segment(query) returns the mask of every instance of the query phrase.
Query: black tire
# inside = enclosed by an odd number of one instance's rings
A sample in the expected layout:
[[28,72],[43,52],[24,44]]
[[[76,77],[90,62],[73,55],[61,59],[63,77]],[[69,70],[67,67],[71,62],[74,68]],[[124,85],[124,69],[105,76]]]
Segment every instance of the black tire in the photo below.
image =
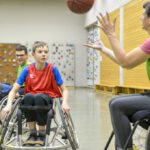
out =
[[[0,142],[3,143],[4,143],[4,141],[6,133],[10,134],[9,135],[8,140],[12,137],[11,136],[14,131],[15,124],[17,120],[17,119],[16,115],[13,113],[16,113],[17,109],[16,111],[18,105],[19,99],[17,99],[13,105],[12,111],[11,115],[10,115],[4,120],[2,124],[1,137],[1,141]],[[9,123],[11,122],[13,122],[11,127],[9,129]],[[14,115],[16,117],[12,118],[12,116]],[[10,120],[12,119],[12,121]]]
[[[6,105],[8,96],[5,96],[4,98],[0,100],[0,112],[2,111],[2,107],[3,109],[5,105]],[[3,122],[0,118],[0,136],[3,128]]]
[[61,108],[61,101],[59,98],[58,103],[58,108],[60,115],[63,125],[63,126],[65,130],[66,135],[68,139],[73,150],[77,150],[79,147],[78,140],[75,130],[73,122],[71,118],[71,115],[69,114],[63,113],[62,109]]

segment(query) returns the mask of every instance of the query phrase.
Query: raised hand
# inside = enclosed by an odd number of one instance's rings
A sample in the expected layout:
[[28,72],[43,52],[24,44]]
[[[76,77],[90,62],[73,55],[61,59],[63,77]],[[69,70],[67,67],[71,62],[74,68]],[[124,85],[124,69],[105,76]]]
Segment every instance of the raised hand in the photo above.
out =
[[116,18],[114,18],[113,22],[110,21],[110,17],[108,13],[106,13],[106,17],[104,17],[101,13],[97,16],[98,24],[101,24],[97,26],[99,27],[99,28],[103,30],[105,34],[109,37],[110,36],[114,36],[115,34],[115,28],[116,22]]

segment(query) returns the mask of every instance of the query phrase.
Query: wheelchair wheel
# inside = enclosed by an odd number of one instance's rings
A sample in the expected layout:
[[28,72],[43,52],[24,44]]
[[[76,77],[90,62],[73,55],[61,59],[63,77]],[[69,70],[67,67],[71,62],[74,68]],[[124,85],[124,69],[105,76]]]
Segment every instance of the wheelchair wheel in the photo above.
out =
[[14,130],[16,126],[17,118],[16,116],[18,103],[20,99],[17,99],[13,105],[12,111],[11,115],[10,115],[4,119],[2,123],[1,134],[1,143],[6,143],[10,140],[12,136],[15,131]]
[[58,103],[58,108],[60,115],[63,125],[63,126],[65,130],[66,135],[68,139],[73,150],[77,150],[79,147],[78,140],[74,125],[71,117],[70,114],[64,113],[63,112],[61,108],[61,101],[59,98]]
[[[6,105],[8,96],[5,96],[4,98],[0,100],[0,113],[2,109],[5,105]],[[0,118],[0,133],[1,135],[2,125],[3,123],[1,122],[3,122]]]
[[145,150],[146,144],[145,146],[145,142],[147,138],[147,130],[143,128],[140,126],[138,126],[133,136],[133,142],[134,146],[133,144],[135,150],[137,149],[138,150]]

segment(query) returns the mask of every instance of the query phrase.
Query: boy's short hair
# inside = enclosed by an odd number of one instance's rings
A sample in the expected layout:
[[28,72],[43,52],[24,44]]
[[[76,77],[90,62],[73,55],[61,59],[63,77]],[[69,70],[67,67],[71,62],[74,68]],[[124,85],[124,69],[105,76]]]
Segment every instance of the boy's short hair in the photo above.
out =
[[41,41],[37,41],[35,42],[34,43],[32,49],[32,50],[34,53],[37,48],[47,46],[48,49],[48,47],[47,43]]
[[19,44],[17,44],[16,47],[16,51],[24,51],[26,55],[27,53],[28,55],[28,51],[26,46]]

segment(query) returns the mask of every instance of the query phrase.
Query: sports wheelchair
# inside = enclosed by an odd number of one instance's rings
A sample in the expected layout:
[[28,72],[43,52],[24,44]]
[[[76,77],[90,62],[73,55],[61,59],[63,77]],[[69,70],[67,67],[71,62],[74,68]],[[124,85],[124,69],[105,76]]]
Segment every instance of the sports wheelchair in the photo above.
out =
[[[1,123],[1,129],[0,127],[1,137],[1,149],[5,149],[24,150],[39,150],[43,149],[48,150],[66,149],[71,148],[72,150],[76,150],[79,148],[79,144],[78,139],[72,119],[70,114],[64,113],[63,112],[61,108],[61,104],[62,100],[61,98],[57,98],[53,99],[53,108],[48,110],[47,117],[46,132],[46,136],[45,145],[43,146],[24,146],[23,143],[26,139],[29,132],[28,128],[27,127],[25,118],[23,113],[23,109],[29,109],[27,108],[22,108],[20,105],[20,100],[21,102],[23,96],[20,96],[14,101],[11,115],[4,117],[4,118]],[[6,105],[7,97],[7,96],[1,100],[0,105],[0,111]],[[39,111],[42,111],[42,107],[41,110]]]
[[[131,116],[130,121],[131,121],[133,125],[132,130],[124,146],[123,150],[127,150],[127,149],[129,142],[132,138],[133,136],[133,150],[150,150],[150,110],[142,110],[137,112]],[[104,148],[104,150],[108,150],[109,145],[114,135],[114,134],[113,130]]]

